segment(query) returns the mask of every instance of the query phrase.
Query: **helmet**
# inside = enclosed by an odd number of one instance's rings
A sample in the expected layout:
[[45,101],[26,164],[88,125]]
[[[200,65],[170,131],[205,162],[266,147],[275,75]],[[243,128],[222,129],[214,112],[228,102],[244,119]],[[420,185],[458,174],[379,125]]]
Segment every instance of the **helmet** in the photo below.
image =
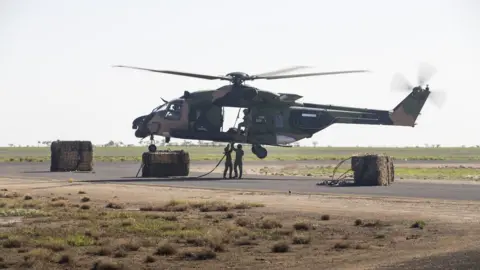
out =
[[241,144],[237,144],[237,148],[241,149],[242,147],[242,145]]

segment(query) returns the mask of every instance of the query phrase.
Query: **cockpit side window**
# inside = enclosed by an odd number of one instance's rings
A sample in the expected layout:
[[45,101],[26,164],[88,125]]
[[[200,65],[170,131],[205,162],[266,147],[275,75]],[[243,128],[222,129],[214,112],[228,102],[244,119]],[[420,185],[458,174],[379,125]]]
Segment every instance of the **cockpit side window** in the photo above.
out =
[[180,120],[181,116],[181,111],[183,106],[183,102],[179,102],[172,102],[167,105],[166,110],[165,119],[172,120]]

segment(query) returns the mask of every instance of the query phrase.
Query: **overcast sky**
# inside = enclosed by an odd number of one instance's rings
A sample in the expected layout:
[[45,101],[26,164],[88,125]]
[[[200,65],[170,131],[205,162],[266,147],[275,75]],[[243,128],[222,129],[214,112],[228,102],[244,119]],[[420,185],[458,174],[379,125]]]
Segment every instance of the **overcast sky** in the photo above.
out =
[[[401,72],[415,85],[419,63],[427,62],[439,70],[429,83],[432,90],[438,89],[447,92],[447,100],[441,110],[428,101],[415,128],[349,125],[334,125],[313,137],[321,145],[422,145],[426,143],[446,145],[480,145],[479,105],[480,39],[480,3],[474,0],[376,1],[372,0],[306,1],[265,0],[225,1],[216,0],[136,1],[114,0],[54,1],[0,0],[0,102],[1,124],[0,145],[15,144],[36,144],[37,140],[74,139],[90,140],[97,144],[111,140],[138,143],[130,124],[135,117],[148,113],[161,102],[160,98],[171,99],[182,95],[183,90],[212,89],[222,85],[222,81],[212,81],[110,67],[117,64],[187,71],[218,75],[239,70],[252,74],[295,65],[309,65],[315,67],[311,71],[370,69],[373,73],[325,76],[272,81],[256,81],[252,84],[267,91],[296,93],[305,97],[301,101],[391,110],[407,94],[389,91],[394,72]],[[226,126],[233,124],[237,111],[232,109],[228,111]],[[300,143],[311,143],[311,139]]]

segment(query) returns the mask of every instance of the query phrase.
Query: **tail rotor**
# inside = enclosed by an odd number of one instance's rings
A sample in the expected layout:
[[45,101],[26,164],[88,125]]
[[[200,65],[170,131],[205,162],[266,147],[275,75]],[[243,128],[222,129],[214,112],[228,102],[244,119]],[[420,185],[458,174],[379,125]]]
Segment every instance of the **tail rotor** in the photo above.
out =
[[446,91],[440,90],[430,91],[430,86],[426,83],[436,74],[437,70],[432,66],[426,63],[422,63],[419,68],[417,78],[417,86],[413,86],[406,78],[403,74],[397,73],[394,76],[391,83],[391,90],[394,91],[408,92],[415,91],[429,91],[432,103],[440,109],[446,101]]

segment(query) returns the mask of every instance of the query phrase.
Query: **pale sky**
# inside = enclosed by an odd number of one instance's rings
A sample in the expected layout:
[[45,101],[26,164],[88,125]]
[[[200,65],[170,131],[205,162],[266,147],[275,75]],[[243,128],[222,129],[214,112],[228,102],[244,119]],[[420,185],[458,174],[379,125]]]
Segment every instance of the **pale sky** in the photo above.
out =
[[[172,99],[182,95],[184,90],[214,89],[226,83],[110,67],[114,65],[129,65],[160,69],[169,69],[217,75],[238,71],[254,74],[295,65],[314,66],[309,72],[358,69],[370,69],[373,73],[325,76],[269,81],[255,81],[249,83],[266,91],[297,93],[305,97],[300,101],[391,110],[407,94],[389,91],[393,73],[401,72],[415,85],[419,63],[427,62],[439,70],[429,83],[432,90],[441,89],[449,95],[441,110],[428,101],[415,127],[335,125],[300,143],[309,144],[315,139],[320,145],[345,146],[393,146],[434,144],[449,145],[480,145],[480,133],[478,100],[480,63],[480,3],[474,0],[377,1],[372,0],[306,1],[264,0],[227,1],[216,0],[136,1],[114,0],[54,1],[0,0],[0,112],[1,126],[0,145],[15,144],[35,144],[39,140],[90,140],[97,145],[111,140],[138,143],[130,124],[138,116],[148,113],[163,101],[159,98]],[[232,109],[228,111],[226,126],[234,123],[237,111]]]

